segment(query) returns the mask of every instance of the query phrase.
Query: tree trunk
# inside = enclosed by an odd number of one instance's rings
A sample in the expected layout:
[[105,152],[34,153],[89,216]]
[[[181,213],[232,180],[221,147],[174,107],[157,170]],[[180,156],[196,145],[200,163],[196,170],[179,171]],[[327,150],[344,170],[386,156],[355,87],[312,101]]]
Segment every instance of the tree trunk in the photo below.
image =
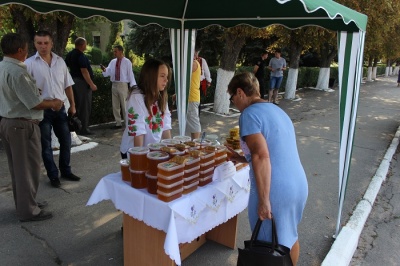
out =
[[15,24],[16,32],[21,35],[28,40],[28,56],[34,54],[35,49],[33,45],[33,37],[35,30],[33,24],[32,18],[30,17],[26,17],[25,14],[27,12],[32,12],[31,10],[26,7],[18,5],[10,5],[9,8],[14,24]]
[[373,57],[370,56],[368,60],[367,76],[367,77],[366,81],[369,82],[373,81],[372,78],[372,71]]
[[234,33],[230,31],[225,37],[225,43],[224,50],[221,57],[221,63],[220,68],[217,72],[217,77],[216,88],[214,98],[214,111],[220,114],[225,114],[229,113],[229,97],[226,91],[229,83],[235,72],[237,59],[239,55],[241,49],[245,43],[245,37]]
[[376,80],[377,74],[377,70],[378,58],[374,58],[372,77],[373,80]]
[[390,60],[388,59],[386,64],[385,73],[385,77],[388,77],[390,73]]
[[298,73],[299,69],[297,68],[289,68],[287,80],[286,85],[285,95],[285,99],[295,99],[295,90],[297,85]]
[[370,82],[374,81],[372,79],[372,66],[368,66],[367,73],[367,77],[366,81]]
[[[229,112],[229,104],[230,106],[229,98],[229,94],[228,94],[226,89],[216,89],[214,97],[214,110],[216,113],[223,114],[228,114]],[[217,71],[217,77],[216,88],[227,88],[230,81],[234,75],[235,71],[228,71],[221,68],[220,67]]]
[[321,56],[320,67],[323,68],[330,67],[331,63],[336,55],[337,53],[337,49],[332,46],[328,43],[324,43],[320,50],[321,54]]
[[330,69],[330,68],[331,67],[321,67],[319,73],[318,79],[316,87],[316,89],[323,90],[329,90]]
[[337,54],[337,50],[332,46],[328,43],[324,43],[320,50],[321,52],[321,57],[320,68],[316,89],[325,90],[329,90],[330,68],[331,63],[333,59],[336,55]]
[[295,99],[295,93],[297,85],[298,72],[300,57],[302,49],[302,45],[298,42],[297,41],[297,36],[294,31],[291,32],[289,48],[290,47],[289,59],[290,63],[290,67],[289,71],[286,85],[285,90],[285,99]]

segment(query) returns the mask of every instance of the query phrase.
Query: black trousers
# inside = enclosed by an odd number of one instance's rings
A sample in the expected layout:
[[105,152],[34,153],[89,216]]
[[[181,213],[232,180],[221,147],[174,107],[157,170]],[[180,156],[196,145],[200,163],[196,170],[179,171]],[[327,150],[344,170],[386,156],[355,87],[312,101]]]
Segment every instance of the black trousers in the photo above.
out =
[[89,122],[92,106],[92,91],[90,87],[84,79],[80,78],[73,78],[75,84],[72,86],[74,95],[76,110],[76,115],[80,120],[82,124],[82,128],[80,132],[85,133],[89,132]]

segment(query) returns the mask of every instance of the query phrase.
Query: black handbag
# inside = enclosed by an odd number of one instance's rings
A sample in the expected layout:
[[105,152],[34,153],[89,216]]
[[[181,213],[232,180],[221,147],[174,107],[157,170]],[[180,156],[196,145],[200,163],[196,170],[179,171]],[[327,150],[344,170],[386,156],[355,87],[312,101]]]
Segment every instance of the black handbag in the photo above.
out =
[[72,132],[79,132],[82,128],[82,124],[78,117],[74,115],[70,115],[69,117],[68,115],[68,123],[69,131]]
[[290,249],[282,245],[279,245],[275,222],[272,217],[272,242],[261,241],[257,239],[262,222],[262,220],[258,219],[250,240],[244,241],[245,248],[243,249],[238,248],[239,253],[238,256],[237,266],[265,266],[269,265],[274,266],[293,266],[293,264],[290,255]]

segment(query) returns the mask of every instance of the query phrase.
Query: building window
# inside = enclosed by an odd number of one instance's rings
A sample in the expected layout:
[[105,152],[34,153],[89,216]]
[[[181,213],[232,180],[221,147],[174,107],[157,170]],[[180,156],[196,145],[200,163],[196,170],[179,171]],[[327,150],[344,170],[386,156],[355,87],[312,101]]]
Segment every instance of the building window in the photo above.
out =
[[100,36],[93,36],[93,46],[99,48],[100,48]]

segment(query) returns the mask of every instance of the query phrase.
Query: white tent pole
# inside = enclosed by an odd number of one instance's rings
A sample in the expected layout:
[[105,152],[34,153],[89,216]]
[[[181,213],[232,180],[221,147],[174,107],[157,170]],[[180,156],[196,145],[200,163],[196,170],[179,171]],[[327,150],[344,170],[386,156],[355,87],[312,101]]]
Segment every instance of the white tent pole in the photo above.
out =
[[362,72],[365,32],[362,31],[358,32],[338,32],[339,50],[339,88],[340,132],[339,174],[339,205],[335,236],[339,234],[343,206],[347,185],[349,175],[354,138],[360,85]]
[[193,56],[194,56],[195,34],[196,30],[192,29],[190,30],[186,29],[180,28],[182,29],[170,29],[171,50],[173,59],[174,74],[176,95],[177,97],[176,101],[180,135],[185,135],[186,119],[186,115],[188,95],[189,90]]

